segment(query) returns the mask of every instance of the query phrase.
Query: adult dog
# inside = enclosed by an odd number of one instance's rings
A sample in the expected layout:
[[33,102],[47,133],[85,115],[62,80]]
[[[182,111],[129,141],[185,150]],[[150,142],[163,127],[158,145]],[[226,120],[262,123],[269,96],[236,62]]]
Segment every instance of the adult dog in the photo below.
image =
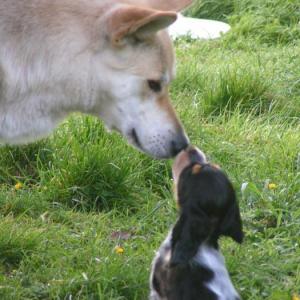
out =
[[11,144],[29,142],[46,135],[63,119],[71,112],[78,111],[98,116],[103,120],[108,128],[119,131],[132,144],[141,150],[157,158],[167,158],[175,155],[188,145],[188,139],[171,105],[168,94],[168,87],[174,75],[174,59],[171,41],[165,29],[176,20],[176,12],[190,4],[193,0],[4,0],[0,0],[0,142]]

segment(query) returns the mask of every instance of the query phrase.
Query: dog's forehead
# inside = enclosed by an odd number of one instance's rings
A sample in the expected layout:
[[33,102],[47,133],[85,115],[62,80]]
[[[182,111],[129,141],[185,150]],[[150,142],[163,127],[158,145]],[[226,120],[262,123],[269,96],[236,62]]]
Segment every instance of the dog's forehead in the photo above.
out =
[[175,61],[172,42],[168,34],[165,30],[162,30],[154,36],[149,42],[145,43],[142,47],[132,48],[131,50],[132,52],[127,55],[131,57],[127,62],[131,65],[129,67],[133,73],[143,78],[162,81],[165,84],[169,84],[175,75]]
[[160,42],[160,48],[161,46],[160,54],[162,65],[164,66],[162,71],[163,71],[162,77],[161,79],[168,84],[175,76],[175,71],[176,73],[175,66],[175,60],[172,42],[167,32],[166,31],[162,31],[158,34],[158,38]]

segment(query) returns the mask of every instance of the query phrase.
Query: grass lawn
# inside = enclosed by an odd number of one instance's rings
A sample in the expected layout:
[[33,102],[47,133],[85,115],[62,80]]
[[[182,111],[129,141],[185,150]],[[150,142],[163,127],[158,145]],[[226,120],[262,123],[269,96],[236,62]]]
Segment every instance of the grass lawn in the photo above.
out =
[[[243,246],[238,246],[226,238],[220,242],[234,283],[244,299],[291,300],[293,294],[300,294],[300,6],[299,0],[202,0],[187,14],[227,21],[234,27],[229,34],[216,41],[192,41],[187,38],[176,42],[178,74],[171,90],[174,104],[192,141],[227,172],[235,185],[239,198],[246,236]],[[170,171],[171,161],[155,161],[131,148],[116,134],[108,134],[98,119],[75,114],[59,127],[52,136],[37,143],[21,147],[0,147],[0,299],[65,299],[138,300],[147,299],[149,268],[155,251],[176,219],[176,209],[172,194]],[[124,248],[124,254],[117,254],[115,248],[118,244]]]

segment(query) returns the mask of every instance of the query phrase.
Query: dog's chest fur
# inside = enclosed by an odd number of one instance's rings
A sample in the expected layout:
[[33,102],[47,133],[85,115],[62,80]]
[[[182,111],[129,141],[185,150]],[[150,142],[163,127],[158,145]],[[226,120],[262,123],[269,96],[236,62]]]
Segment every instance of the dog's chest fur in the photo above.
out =
[[217,300],[226,300],[239,299],[238,295],[231,281],[227,270],[225,266],[225,261],[223,255],[217,250],[210,246],[204,244],[200,246],[197,254],[194,259],[196,263],[202,266],[206,267],[211,270],[213,270],[214,274],[213,278],[208,282],[204,284],[217,295]]
[[[169,300],[167,299],[182,300],[236,300],[240,299],[230,279],[230,277],[226,268],[224,259],[221,253],[212,247],[205,244],[200,246],[196,255],[193,260],[194,262],[192,267],[175,269],[170,268],[169,262],[171,255],[171,232],[161,246],[153,262],[152,273],[150,280],[151,291],[150,300]],[[156,292],[160,289],[161,294]]]

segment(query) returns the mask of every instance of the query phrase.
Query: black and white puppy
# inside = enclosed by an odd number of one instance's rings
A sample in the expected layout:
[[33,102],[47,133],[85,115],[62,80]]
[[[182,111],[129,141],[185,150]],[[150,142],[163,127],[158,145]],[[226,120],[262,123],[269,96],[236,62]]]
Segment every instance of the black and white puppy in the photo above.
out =
[[153,262],[150,283],[151,293],[150,300],[236,300],[241,299],[231,281],[222,255],[219,250],[218,242],[219,236],[228,236],[240,244],[243,240],[242,223],[234,189],[226,175],[217,167],[207,162],[204,154],[196,148],[192,147],[178,154],[173,166],[173,173],[179,210],[179,217],[175,225],[161,246]]

